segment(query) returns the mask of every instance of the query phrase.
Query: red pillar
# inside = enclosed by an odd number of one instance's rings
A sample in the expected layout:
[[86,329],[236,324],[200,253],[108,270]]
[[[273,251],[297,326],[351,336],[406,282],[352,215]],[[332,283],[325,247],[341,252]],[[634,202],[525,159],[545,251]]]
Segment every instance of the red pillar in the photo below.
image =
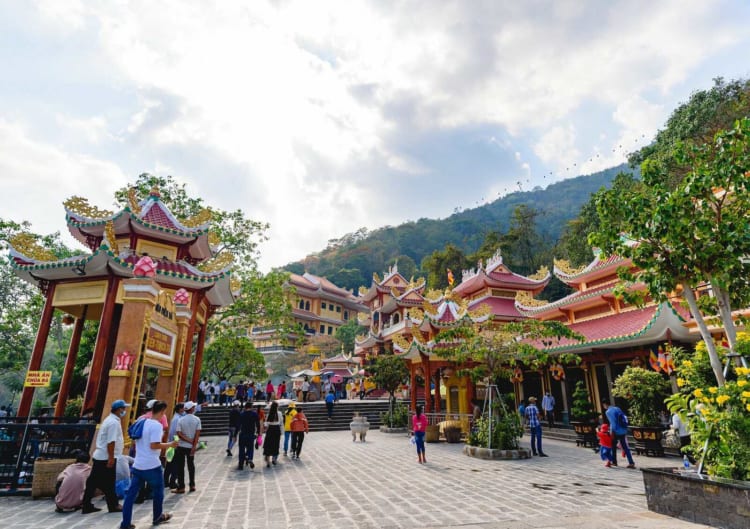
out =
[[197,316],[198,310],[205,294],[201,292],[193,294],[191,307],[192,313],[186,334],[182,359],[181,374],[177,391],[177,402],[181,402],[184,396],[187,376],[192,352],[193,341],[197,322]]
[[441,397],[440,390],[441,376],[441,372],[439,368],[435,371],[435,382],[434,409],[435,413],[441,413]]
[[432,380],[431,375],[431,369],[429,357],[425,355],[422,355],[422,362],[424,374],[425,384],[425,413],[431,413],[433,406],[432,397],[430,392],[430,388]]
[[71,339],[58,394],[54,416],[59,417],[63,416],[67,402],[74,369],[78,354],[80,342],[87,312],[89,306],[85,305],[83,308],[81,317],[77,318]]
[[409,363],[410,369],[410,390],[411,410],[414,411],[416,410],[417,402],[417,396],[416,392],[417,388],[416,379],[415,368],[415,364],[412,362]]
[[[40,321],[38,330],[28,367],[29,371],[40,369],[48,337],[54,311],[53,300],[55,289],[55,283],[51,283],[47,290],[45,303]],[[16,415],[24,417],[29,415],[31,408],[34,388],[28,387],[24,387],[18,409]]]
[[[200,382],[200,375],[207,328],[207,320],[203,325],[199,334],[196,354],[193,365],[193,370],[190,389],[190,400],[195,401],[197,397],[198,386]],[[210,315],[207,312],[206,321]]]
[[[92,408],[96,408],[97,399],[100,385],[103,381],[104,376],[107,374],[103,372],[105,365],[105,359],[111,327],[119,279],[111,277],[109,280],[108,288],[101,316],[87,384],[84,399],[83,409]],[[101,415],[102,410],[96,409],[95,415]]]

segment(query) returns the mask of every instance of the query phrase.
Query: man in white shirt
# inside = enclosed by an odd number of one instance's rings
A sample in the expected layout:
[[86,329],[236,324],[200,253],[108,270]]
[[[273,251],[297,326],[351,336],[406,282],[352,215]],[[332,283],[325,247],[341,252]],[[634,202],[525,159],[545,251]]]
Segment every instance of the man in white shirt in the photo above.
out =
[[153,492],[153,525],[165,523],[171,519],[171,514],[163,513],[164,484],[162,468],[159,456],[162,450],[178,446],[176,441],[162,443],[163,429],[160,421],[165,412],[167,405],[162,401],[156,401],[153,405],[151,418],[145,420],[141,438],[135,440],[136,448],[136,456],[133,465],[131,483],[122,509],[123,517],[120,529],[135,529],[135,526],[131,524],[132,518],[133,505],[143,482],[148,482]]
[[196,491],[195,480],[195,471],[194,458],[201,432],[201,420],[194,414],[196,407],[196,402],[189,401],[184,404],[185,415],[180,418],[176,429],[176,433],[179,438],[174,460],[175,462],[177,478],[177,488],[171,492],[178,493],[185,493],[185,479],[184,470],[185,462],[187,459],[190,492]]
[[548,390],[544,396],[542,400],[542,408],[546,416],[548,423],[548,427],[551,428],[554,426],[554,415],[555,399]]
[[106,498],[109,512],[121,512],[123,508],[119,505],[115,490],[116,464],[116,457],[123,455],[124,441],[121,423],[121,417],[125,416],[128,405],[124,400],[117,400],[112,403],[110,415],[103,420],[96,439],[96,446],[93,456],[91,472],[87,480],[82,505],[82,513],[86,514],[102,510],[93,506],[91,501],[97,488],[103,492]]

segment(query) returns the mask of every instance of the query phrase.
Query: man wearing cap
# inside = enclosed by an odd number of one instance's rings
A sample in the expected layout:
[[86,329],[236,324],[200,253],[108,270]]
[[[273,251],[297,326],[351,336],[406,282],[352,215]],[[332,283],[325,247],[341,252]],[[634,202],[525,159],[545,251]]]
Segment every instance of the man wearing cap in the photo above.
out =
[[175,452],[175,462],[177,474],[177,488],[171,492],[178,493],[185,493],[185,460],[187,460],[190,492],[196,491],[195,482],[195,471],[194,458],[200,436],[201,428],[201,420],[194,414],[196,407],[196,402],[189,401],[184,404],[184,409],[186,413],[179,421],[177,426],[176,433],[179,438],[179,443]]
[[548,457],[542,450],[542,430],[541,423],[539,419],[539,411],[536,405],[537,398],[532,396],[528,400],[528,404],[525,409],[525,416],[526,422],[529,427],[531,436],[531,447],[533,455],[537,455],[541,457]]
[[115,489],[116,465],[116,457],[121,456],[124,448],[124,440],[121,423],[121,418],[125,416],[130,405],[123,400],[115,400],[111,406],[111,413],[105,418],[100,426],[96,441],[96,446],[93,456],[91,472],[86,482],[86,487],[82,503],[82,513],[86,514],[102,510],[92,505],[92,499],[97,488],[104,492],[109,512],[121,512],[122,508],[119,504]]

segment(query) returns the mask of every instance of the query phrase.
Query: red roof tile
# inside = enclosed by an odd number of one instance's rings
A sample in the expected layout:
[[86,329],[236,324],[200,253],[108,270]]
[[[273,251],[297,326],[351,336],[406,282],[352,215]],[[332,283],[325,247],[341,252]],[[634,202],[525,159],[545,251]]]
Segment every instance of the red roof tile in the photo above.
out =
[[494,316],[502,317],[523,318],[525,317],[516,309],[514,299],[490,297],[479,301],[474,302],[469,306],[470,310],[476,310],[482,305],[488,305],[491,309]]
[[179,229],[171,220],[165,211],[160,202],[155,202],[149,209],[147,213],[140,219],[146,222],[155,225],[173,229]]

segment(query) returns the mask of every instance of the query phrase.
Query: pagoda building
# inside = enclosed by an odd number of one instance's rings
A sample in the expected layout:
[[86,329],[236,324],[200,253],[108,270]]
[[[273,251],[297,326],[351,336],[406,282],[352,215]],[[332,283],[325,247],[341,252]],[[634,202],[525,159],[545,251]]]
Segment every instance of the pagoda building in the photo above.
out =
[[417,392],[417,376],[424,381],[424,388],[433,387],[433,391],[425,391],[425,412],[442,412],[441,383],[445,390],[446,412],[462,414],[470,413],[470,403],[478,393],[468,376],[459,377],[452,362],[436,355],[434,338],[442,330],[470,323],[518,321],[527,318],[515,307],[515,299],[520,291],[531,299],[547,285],[551,277],[549,270],[542,270],[536,275],[528,277],[514,273],[503,262],[502,257],[498,251],[483,267],[481,261],[475,269],[463,272],[461,284],[444,292],[425,290],[425,279],[407,281],[398,271],[397,265],[392,266],[381,280],[375,273],[371,286],[360,290],[361,300],[370,307],[370,313],[362,316],[359,323],[368,327],[366,335],[357,339],[354,353],[363,357],[363,363],[387,351],[402,356],[409,361],[412,409],[416,406],[417,399],[423,396]]
[[[134,420],[140,399],[146,394],[165,401],[170,405],[185,398],[188,383],[190,400],[196,398],[208,319],[217,308],[231,304],[234,299],[230,283],[232,255],[224,253],[215,256],[210,222],[210,212],[206,209],[192,219],[178,220],[160,199],[160,192],[154,188],[147,198],[139,202],[131,190],[128,206],[117,212],[98,210],[81,197],[74,197],[64,202],[68,229],[73,237],[89,248],[89,253],[61,259],[35,245],[32,238],[23,234],[10,241],[10,264],[17,275],[40,289],[46,299],[28,369],[40,369],[54,310],[61,310],[75,323],[56,404],[55,416],[63,416],[85,320],[97,320],[99,324],[84,397],[83,409],[92,409],[101,417],[111,400],[122,399],[132,404],[130,420]],[[17,415],[27,416],[31,408],[32,388],[24,388]]]
[[[516,309],[526,317],[542,320],[555,320],[563,322],[571,329],[584,337],[583,342],[564,338],[552,345],[545,346],[540,343],[540,348],[550,353],[575,353],[582,357],[581,365],[565,367],[561,370],[526,371],[515,381],[516,393],[520,399],[541,395],[549,389],[556,400],[556,410],[566,412],[570,409],[572,391],[579,380],[585,381],[589,394],[598,407],[602,397],[612,400],[611,389],[614,381],[628,365],[647,366],[652,353],[657,354],[660,347],[667,343],[687,343],[697,341],[685,325],[690,313],[672,302],[657,303],[648,299],[643,307],[631,305],[616,296],[615,290],[621,283],[616,270],[622,267],[635,268],[630,260],[615,256],[605,257],[597,250],[591,263],[577,269],[572,268],[567,261],[555,260],[554,273],[565,284],[575,289],[573,293],[554,302],[533,299],[520,291],[515,302]],[[646,290],[644,284],[635,284],[630,289]]]
[[[327,279],[308,273],[301,275],[291,273],[286,286],[294,292],[292,315],[295,322],[303,328],[306,337],[321,336],[334,336],[338,328],[350,321],[356,321],[359,314],[367,310],[366,306],[350,291],[337,286]],[[275,327],[257,326],[252,329],[250,337],[259,352],[266,354],[273,354],[291,352],[296,348],[290,344],[297,336],[281,336]]]

